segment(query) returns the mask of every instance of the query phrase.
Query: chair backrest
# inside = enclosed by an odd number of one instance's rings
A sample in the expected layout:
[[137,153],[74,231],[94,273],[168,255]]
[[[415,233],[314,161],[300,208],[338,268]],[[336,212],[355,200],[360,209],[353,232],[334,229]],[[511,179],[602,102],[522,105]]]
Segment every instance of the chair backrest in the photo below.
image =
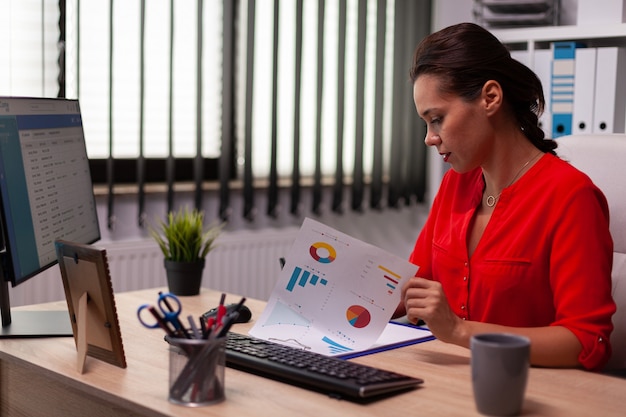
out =
[[580,170],[586,173],[603,192],[608,200],[610,212],[610,229],[614,244],[614,250],[612,276],[612,293],[617,306],[617,311],[613,317],[614,329],[611,339],[613,355],[608,364],[607,369],[626,369],[626,134],[607,134],[605,135],[575,135],[559,137],[557,153]]

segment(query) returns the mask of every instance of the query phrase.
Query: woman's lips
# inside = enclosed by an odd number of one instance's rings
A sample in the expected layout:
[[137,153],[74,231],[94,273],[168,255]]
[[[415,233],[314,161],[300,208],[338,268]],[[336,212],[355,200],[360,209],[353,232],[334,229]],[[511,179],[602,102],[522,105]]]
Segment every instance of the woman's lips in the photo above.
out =
[[443,161],[446,162],[447,162],[450,156],[450,153],[443,153],[445,154],[441,154],[443,158]]

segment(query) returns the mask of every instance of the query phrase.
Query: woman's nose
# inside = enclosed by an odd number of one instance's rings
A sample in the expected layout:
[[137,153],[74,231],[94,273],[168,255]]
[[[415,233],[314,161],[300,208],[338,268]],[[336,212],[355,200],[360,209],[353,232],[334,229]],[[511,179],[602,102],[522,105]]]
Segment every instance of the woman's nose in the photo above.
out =
[[438,134],[434,133],[429,130],[426,134],[424,141],[427,146],[435,146],[440,143],[440,138]]

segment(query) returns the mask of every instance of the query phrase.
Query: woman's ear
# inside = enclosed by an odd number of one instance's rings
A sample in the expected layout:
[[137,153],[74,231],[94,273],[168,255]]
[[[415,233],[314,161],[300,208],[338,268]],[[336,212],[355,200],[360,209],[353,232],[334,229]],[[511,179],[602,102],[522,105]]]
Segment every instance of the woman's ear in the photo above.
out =
[[497,81],[493,80],[489,80],[484,83],[482,90],[481,96],[487,115],[491,115],[497,111],[502,105],[503,99],[503,92],[501,86]]

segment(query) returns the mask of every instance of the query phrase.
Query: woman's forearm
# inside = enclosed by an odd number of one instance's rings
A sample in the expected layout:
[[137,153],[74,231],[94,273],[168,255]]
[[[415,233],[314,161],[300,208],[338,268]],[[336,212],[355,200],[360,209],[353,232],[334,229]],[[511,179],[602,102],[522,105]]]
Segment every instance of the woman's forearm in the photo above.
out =
[[582,347],[576,336],[567,328],[560,326],[551,326],[528,328],[511,327],[487,323],[461,320],[457,329],[451,333],[450,339],[445,341],[469,348],[471,335],[492,332],[511,333],[526,336],[531,340],[531,351],[530,360],[532,365],[550,367],[580,367],[579,357]]

